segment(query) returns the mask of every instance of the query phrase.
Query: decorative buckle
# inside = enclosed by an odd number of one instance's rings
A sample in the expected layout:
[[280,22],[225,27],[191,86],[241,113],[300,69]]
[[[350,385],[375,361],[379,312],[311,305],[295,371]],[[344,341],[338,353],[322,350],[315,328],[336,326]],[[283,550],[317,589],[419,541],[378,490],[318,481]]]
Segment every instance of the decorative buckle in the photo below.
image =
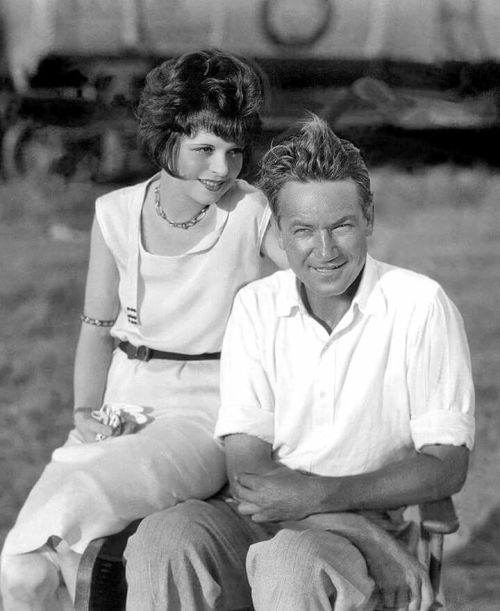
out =
[[135,359],[146,362],[151,359],[151,354],[152,350],[148,347],[143,345],[137,347],[133,347],[134,349],[128,356],[129,359]]

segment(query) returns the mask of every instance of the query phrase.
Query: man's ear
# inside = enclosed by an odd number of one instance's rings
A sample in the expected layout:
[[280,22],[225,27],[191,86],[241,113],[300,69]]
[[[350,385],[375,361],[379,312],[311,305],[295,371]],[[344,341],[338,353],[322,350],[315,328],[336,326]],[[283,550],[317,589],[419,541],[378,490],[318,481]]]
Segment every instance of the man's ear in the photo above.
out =
[[269,222],[262,246],[262,254],[266,255],[279,269],[288,269],[289,265],[286,253],[283,247],[283,242],[281,236],[281,232],[279,228],[279,224],[276,220],[274,216],[272,216]]
[[284,250],[284,246],[282,234],[280,227],[280,224],[278,218],[273,215],[272,219],[273,229],[274,230],[277,241],[278,244],[281,249]]

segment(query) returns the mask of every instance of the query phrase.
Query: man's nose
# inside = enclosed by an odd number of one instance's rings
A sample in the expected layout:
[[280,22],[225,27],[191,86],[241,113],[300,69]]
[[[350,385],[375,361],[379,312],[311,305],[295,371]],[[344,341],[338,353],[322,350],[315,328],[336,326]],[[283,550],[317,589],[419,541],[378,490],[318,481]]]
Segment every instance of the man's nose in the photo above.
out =
[[337,246],[334,238],[330,231],[326,230],[321,230],[317,238],[316,248],[321,257],[326,259],[331,258],[336,254]]

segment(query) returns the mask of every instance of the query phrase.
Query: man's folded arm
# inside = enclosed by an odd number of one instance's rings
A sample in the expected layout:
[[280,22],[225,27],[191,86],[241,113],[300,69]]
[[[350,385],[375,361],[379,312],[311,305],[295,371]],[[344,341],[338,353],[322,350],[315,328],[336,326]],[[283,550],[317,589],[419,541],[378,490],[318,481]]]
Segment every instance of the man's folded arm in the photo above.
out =
[[468,466],[469,450],[464,446],[438,445],[428,445],[412,456],[401,461],[387,465],[375,471],[357,475],[342,477],[334,477],[314,476],[319,484],[314,502],[315,513],[357,510],[384,510],[436,500],[455,494],[461,489],[465,480]]
[[225,437],[224,442],[228,478],[231,488],[234,481],[240,474],[245,473],[260,475],[275,469],[278,465],[272,458],[272,444],[255,436],[244,434],[233,434]]
[[[255,521],[265,521],[264,498],[270,510],[279,512],[271,520],[280,520],[283,527],[297,530],[313,528],[332,532],[351,541],[364,555],[370,574],[376,582],[382,597],[388,596],[387,603],[392,602],[399,591],[405,594],[409,591],[414,605],[410,608],[428,608],[433,599],[432,588],[425,570],[411,553],[379,525],[375,524],[367,517],[358,513],[342,512],[317,514],[314,510],[311,493],[314,487],[303,485],[312,483],[314,476],[298,473],[281,465],[272,459],[272,444],[256,437],[246,434],[231,434],[224,438],[227,468],[233,494],[239,505],[239,512],[252,516]],[[268,484],[281,479],[281,473],[286,481],[277,482],[277,489],[260,489],[259,479],[267,479]],[[240,480],[246,483],[246,474],[252,474],[251,487],[242,486]],[[290,484],[293,488],[297,482],[296,490],[289,490]],[[287,508],[292,515],[286,516]],[[298,510],[299,514],[294,517],[293,513]],[[288,474],[293,479],[286,479]],[[286,522],[288,516],[292,521]],[[294,498],[297,502],[294,508]],[[310,505],[311,511],[306,508]]]
[[224,437],[228,474],[234,496],[248,503],[248,507],[259,507],[259,511],[247,511],[256,517],[257,521],[300,519],[308,515],[369,510],[386,510],[440,499],[458,492],[464,483],[468,466],[469,450],[464,446],[432,445],[426,446],[409,458],[390,464],[371,472],[349,476],[327,476],[307,474],[291,470],[272,459],[271,444],[256,437],[244,434],[234,434]]

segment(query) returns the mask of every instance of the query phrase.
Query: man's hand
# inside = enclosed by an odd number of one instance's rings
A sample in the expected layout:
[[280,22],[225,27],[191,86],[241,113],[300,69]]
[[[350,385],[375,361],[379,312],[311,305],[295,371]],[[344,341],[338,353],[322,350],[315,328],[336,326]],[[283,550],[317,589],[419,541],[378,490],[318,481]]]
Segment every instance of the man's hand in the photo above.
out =
[[380,596],[386,608],[406,608],[410,611],[430,611],[434,600],[432,587],[426,570],[416,558],[398,542],[394,540],[394,545],[384,549],[377,560],[367,558],[368,568],[380,591]]
[[361,552],[365,558],[370,575],[376,583],[381,601],[388,608],[400,608],[409,611],[431,611],[434,599],[434,595],[426,569],[411,553],[405,546],[363,514],[353,513],[332,513],[330,514],[319,514],[308,516],[302,521],[283,526],[298,529],[314,528],[333,532],[350,540]]
[[266,473],[258,475],[247,473],[241,473],[235,477],[232,486],[232,491],[239,504],[238,509],[241,514],[250,515],[254,522],[296,520],[300,520],[309,514],[313,497],[318,491],[315,481],[312,477],[283,466],[278,467]]

